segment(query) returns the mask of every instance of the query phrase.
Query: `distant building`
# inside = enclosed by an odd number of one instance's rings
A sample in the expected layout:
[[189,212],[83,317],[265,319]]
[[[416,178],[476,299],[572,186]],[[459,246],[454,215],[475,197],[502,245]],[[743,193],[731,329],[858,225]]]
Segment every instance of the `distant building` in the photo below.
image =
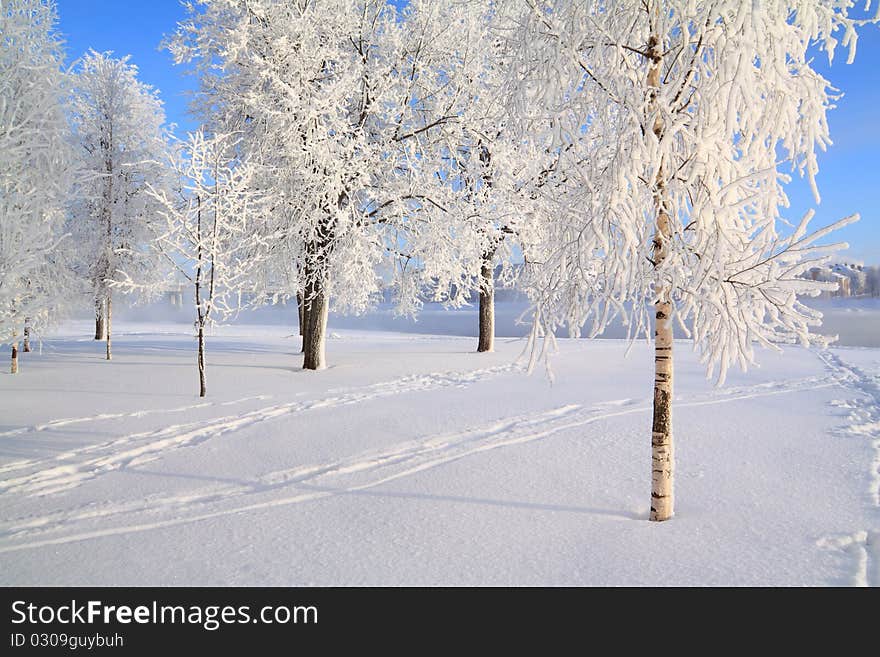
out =
[[849,293],[845,296],[865,294],[866,289],[866,281],[867,277],[864,268],[861,264],[847,264],[845,263],[832,265],[832,270],[846,277],[849,282]]
[[837,283],[838,288],[834,291],[826,291],[821,294],[821,298],[844,297],[865,294],[867,290],[867,273],[861,264],[837,263],[820,267],[810,268],[809,276],[812,280]]

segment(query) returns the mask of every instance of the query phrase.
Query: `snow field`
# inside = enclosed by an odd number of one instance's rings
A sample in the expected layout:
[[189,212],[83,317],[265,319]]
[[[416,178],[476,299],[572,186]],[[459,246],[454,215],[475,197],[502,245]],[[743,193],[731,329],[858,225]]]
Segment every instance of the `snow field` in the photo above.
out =
[[665,524],[647,523],[650,460],[650,352],[638,343],[627,358],[623,341],[561,341],[553,386],[540,371],[528,377],[515,361],[523,342],[501,339],[494,354],[473,354],[470,338],[337,331],[329,346],[331,368],[318,374],[299,370],[298,340],[282,327],[237,326],[220,329],[208,342],[208,399],[198,400],[192,337],[178,326],[120,325],[113,363],[102,362],[99,345],[78,338],[84,327],[77,325],[23,360],[21,375],[0,377],[0,580],[5,584],[554,584],[809,584],[878,585],[878,439],[880,355],[876,349],[841,348],[818,352],[789,347],[783,356],[762,353],[763,367],[746,374],[732,372],[728,386],[713,389],[686,343],[678,343],[675,418],[677,517]]

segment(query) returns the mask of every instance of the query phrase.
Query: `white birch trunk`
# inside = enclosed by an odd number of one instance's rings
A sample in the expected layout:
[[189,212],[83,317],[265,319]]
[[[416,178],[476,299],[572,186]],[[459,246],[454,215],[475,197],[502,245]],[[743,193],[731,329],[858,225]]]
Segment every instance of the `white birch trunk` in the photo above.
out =
[[671,303],[659,300],[655,305],[656,316],[655,339],[655,369],[652,432],[652,467],[651,520],[660,521],[670,518],[674,512],[674,457],[672,425],[673,363],[673,335],[671,317]]
[[26,318],[24,326],[23,352],[26,353],[31,352],[30,339],[30,320]]
[[10,374],[18,374],[18,352],[17,343],[13,343],[11,349],[11,363]]
[[[671,291],[666,283],[658,278],[655,282],[655,368],[652,429],[652,481],[650,521],[662,521],[671,518],[674,512],[673,476],[674,462],[672,427],[673,361],[673,341]],[[668,254],[668,242],[671,236],[671,228],[664,174],[662,164],[655,179],[655,201],[656,223],[653,244],[653,258],[655,268],[660,268]],[[648,86],[651,90],[651,109],[656,112],[660,81],[662,45],[656,35],[652,35],[649,41],[648,51],[652,56],[648,74]],[[653,130],[658,139],[662,137],[664,126],[659,114],[655,119]]]

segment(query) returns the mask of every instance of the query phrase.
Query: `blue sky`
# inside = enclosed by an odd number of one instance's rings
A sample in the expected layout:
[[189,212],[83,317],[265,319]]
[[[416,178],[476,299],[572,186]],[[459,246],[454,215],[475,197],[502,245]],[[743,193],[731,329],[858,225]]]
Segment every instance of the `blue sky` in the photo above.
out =
[[[808,185],[802,181],[794,181],[789,187],[792,207],[786,216],[796,221],[808,209],[816,207],[815,226],[823,225],[857,211],[863,218],[856,224],[839,232],[839,239],[851,243],[847,258],[880,264],[880,65],[880,28],[862,29],[856,61],[851,65],[845,65],[845,52],[838,52],[834,65],[830,69],[825,58],[817,57],[817,69],[846,94],[829,118],[834,145],[820,157],[820,172],[818,180],[822,203],[815,207]],[[178,133],[193,128],[195,123],[187,114],[186,90],[192,88],[196,81],[174,65],[170,55],[158,48],[163,36],[173,31],[178,20],[186,14],[177,0],[57,0],[61,31],[65,37],[70,60],[77,58],[90,48],[100,51],[112,51],[118,56],[129,54],[132,62],[139,67],[141,79],[159,89],[165,104],[168,120],[179,125]]]

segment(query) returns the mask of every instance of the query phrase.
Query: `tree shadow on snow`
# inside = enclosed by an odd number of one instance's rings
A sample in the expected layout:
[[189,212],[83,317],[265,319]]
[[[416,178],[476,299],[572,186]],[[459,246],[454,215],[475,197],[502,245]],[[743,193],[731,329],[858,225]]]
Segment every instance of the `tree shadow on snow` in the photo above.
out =
[[297,484],[298,488],[341,495],[352,495],[372,497],[384,497],[430,501],[436,501],[518,509],[605,516],[626,520],[643,520],[643,514],[588,507],[582,507],[544,503],[471,497],[390,491],[356,490],[317,486],[309,484]]

